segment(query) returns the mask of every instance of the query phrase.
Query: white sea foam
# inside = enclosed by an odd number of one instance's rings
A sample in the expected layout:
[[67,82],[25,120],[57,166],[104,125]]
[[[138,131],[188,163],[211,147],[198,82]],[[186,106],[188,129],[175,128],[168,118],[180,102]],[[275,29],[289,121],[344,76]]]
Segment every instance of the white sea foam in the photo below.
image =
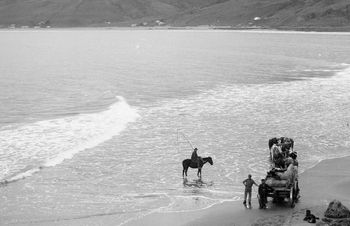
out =
[[[264,176],[269,168],[267,146],[267,139],[274,136],[289,136],[295,138],[301,164],[301,170],[307,169],[323,159],[335,158],[346,155],[349,143],[345,141],[349,134],[346,124],[350,119],[347,113],[350,84],[350,66],[341,64],[343,68],[335,71],[332,77],[314,77],[299,81],[265,84],[237,84],[223,85],[211,90],[203,92],[185,99],[178,99],[167,101],[152,109],[146,117],[156,114],[159,120],[164,118],[164,122],[157,120],[158,124],[169,126],[168,118],[172,118],[174,129],[178,124],[182,125],[181,130],[188,135],[195,146],[200,145],[201,155],[216,155],[216,159],[221,159],[221,164],[229,164],[229,170],[223,169],[222,176],[236,182],[240,175],[250,172],[259,176]],[[185,151],[190,148],[186,140],[182,139],[176,143]],[[197,131],[193,137],[188,131]],[[247,137],[255,137],[259,140],[251,140]],[[174,120],[174,112],[178,116]],[[212,144],[207,142],[215,140]],[[340,144],[344,147],[339,149]],[[221,149],[217,152],[213,150]],[[223,163],[223,159],[228,161]]]
[[126,128],[128,123],[133,122],[139,117],[136,109],[128,104],[123,97],[117,97],[118,101],[110,106],[107,110],[101,112],[85,114],[81,114],[69,117],[41,121],[19,127],[15,129],[0,131],[0,156],[4,156],[0,160],[0,178],[9,181],[13,181],[27,177],[37,172],[43,167],[51,167],[61,163],[66,159],[70,159],[79,152],[86,149],[92,148],[108,140],[117,135]]
[[[338,76],[346,76],[347,79],[350,79],[350,68],[349,64],[345,65],[347,66],[345,69],[338,72],[337,75]],[[341,77],[343,78],[345,77]]]

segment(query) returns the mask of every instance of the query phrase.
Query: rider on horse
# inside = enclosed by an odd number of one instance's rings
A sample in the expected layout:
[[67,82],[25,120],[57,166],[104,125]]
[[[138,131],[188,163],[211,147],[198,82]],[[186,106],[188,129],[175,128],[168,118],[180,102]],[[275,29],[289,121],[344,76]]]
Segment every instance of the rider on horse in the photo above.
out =
[[191,161],[194,163],[196,163],[199,169],[202,167],[202,164],[199,163],[203,163],[203,161],[201,157],[199,155],[198,157],[197,150],[199,149],[195,148],[194,149],[191,156]]

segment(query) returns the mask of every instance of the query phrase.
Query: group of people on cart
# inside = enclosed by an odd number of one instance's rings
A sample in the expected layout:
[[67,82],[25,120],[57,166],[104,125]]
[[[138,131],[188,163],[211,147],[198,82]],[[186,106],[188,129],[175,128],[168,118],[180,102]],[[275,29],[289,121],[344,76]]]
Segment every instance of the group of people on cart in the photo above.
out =
[[295,202],[298,198],[298,193],[299,191],[297,179],[298,173],[298,169],[297,152],[293,151],[294,145],[293,139],[285,137],[281,137],[279,138],[273,138],[269,140],[269,146],[271,157],[271,161],[272,165],[270,170],[265,178],[261,179],[261,183],[259,185],[253,180],[251,175],[249,174],[247,179],[242,182],[245,186],[244,199],[243,205],[249,208],[251,207],[251,196],[253,184],[254,185],[258,186],[258,193],[259,207],[262,209],[266,208],[267,201],[267,197],[271,197],[282,200],[287,197],[289,198],[293,207]]
[[270,154],[272,162],[275,165],[272,167],[278,168],[285,169],[290,161],[292,161],[293,165],[298,166],[297,156],[297,152],[294,151],[294,140],[290,138],[285,137],[282,137],[278,138],[273,138],[269,140],[269,144]]
[[294,151],[294,143],[293,139],[285,137],[276,138],[276,137],[269,140],[269,145],[271,160],[272,165],[270,170],[267,174],[266,178],[262,180],[259,186],[258,195],[259,200],[260,208],[266,208],[267,201],[267,197],[273,197],[273,199],[282,200],[285,198],[289,198],[292,208],[299,197],[298,176],[298,169],[297,152]]

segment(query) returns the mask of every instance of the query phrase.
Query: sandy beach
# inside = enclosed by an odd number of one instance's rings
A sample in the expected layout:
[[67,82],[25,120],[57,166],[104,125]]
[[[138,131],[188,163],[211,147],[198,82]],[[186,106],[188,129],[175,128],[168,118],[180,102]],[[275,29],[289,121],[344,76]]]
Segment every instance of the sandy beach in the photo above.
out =
[[305,210],[309,209],[313,214],[321,219],[330,201],[337,199],[341,201],[345,206],[350,207],[350,201],[350,170],[349,165],[350,161],[350,157],[346,157],[322,161],[314,167],[306,171],[300,175],[301,198],[293,210],[286,204],[274,204],[270,201],[266,210],[262,210],[258,209],[258,202],[256,199],[252,201],[253,209],[245,209],[242,205],[241,201],[226,202],[207,209],[193,212],[163,213],[154,213],[144,217],[127,223],[128,226],[151,225],[186,225],[190,226],[201,225],[205,225],[209,226],[216,225],[234,225],[238,226],[251,225],[310,225],[303,220],[305,214]]

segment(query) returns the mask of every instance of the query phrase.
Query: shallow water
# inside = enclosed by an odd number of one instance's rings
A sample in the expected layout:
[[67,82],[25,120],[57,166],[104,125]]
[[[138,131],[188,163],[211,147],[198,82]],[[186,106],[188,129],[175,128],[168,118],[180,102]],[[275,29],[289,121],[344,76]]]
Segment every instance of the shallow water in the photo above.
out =
[[[293,137],[302,171],[325,159],[349,155],[350,63],[350,34],[216,31],[147,31],[87,30],[52,30],[48,31],[1,31],[0,39],[4,46],[0,54],[0,96],[2,105],[0,113],[0,180],[11,182],[0,187],[1,191],[0,224],[25,224],[42,222],[67,221],[84,218],[112,215],[119,219],[118,224],[155,211],[186,211],[203,208],[225,200],[238,200],[242,194],[242,181],[250,172],[257,181],[264,176],[269,167],[267,142],[270,137],[284,136]],[[187,181],[183,181],[181,161],[191,156],[190,142],[199,149],[199,155],[213,157],[214,166],[204,165],[202,182],[197,180],[196,171],[190,169]]]

